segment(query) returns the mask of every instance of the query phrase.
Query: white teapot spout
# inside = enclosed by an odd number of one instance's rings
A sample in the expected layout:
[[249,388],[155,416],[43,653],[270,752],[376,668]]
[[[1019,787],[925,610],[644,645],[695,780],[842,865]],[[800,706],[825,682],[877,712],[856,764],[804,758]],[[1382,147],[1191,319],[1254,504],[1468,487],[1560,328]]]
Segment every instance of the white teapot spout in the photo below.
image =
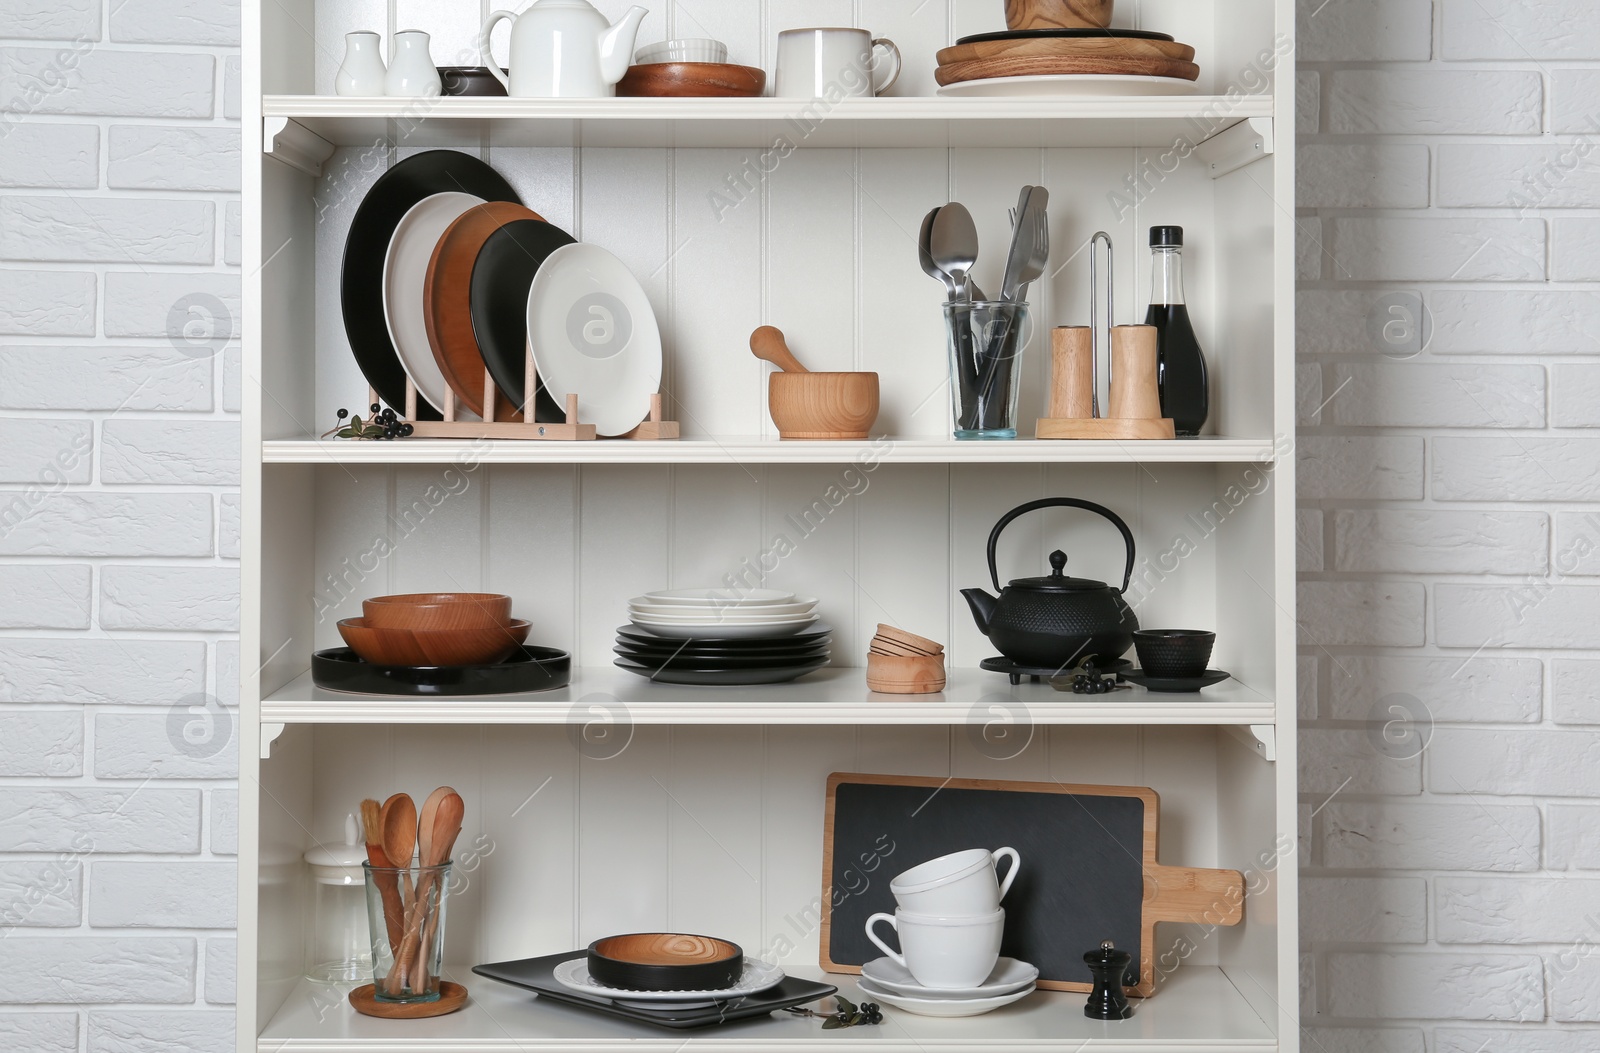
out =
[[602,34],[599,42],[600,68],[602,76],[608,84],[615,84],[623,78],[632,62],[636,41],[640,26],[649,10],[640,6],[633,6],[614,24]]

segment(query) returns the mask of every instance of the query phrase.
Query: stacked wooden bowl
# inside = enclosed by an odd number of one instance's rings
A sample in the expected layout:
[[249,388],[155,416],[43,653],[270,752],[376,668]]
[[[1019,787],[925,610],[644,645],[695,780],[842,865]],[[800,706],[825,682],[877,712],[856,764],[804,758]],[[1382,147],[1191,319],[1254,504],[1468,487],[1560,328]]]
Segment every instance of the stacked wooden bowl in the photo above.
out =
[[1163,78],[1193,83],[1199,74],[1194,48],[1163,34],[1109,28],[1114,0],[1005,0],[1009,31],[962,38],[956,45],[939,51],[936,78],[940,86],[1017,77],[1102,76]]
[[885,624],[880,624],[869,649],[866,678],[869,689],[875,692],[899,694],[921,694],[941,692],[946,685],[943,646],[936,642]]
[[458,593],[429,593],[378,597],[363,602],[364,617],[340,620],[337,627],[346,643],[363,661],[383,666],[446,667],[492,664],[504,660],[528,638],[530,622],[511,618],[511,598],[498,594]]

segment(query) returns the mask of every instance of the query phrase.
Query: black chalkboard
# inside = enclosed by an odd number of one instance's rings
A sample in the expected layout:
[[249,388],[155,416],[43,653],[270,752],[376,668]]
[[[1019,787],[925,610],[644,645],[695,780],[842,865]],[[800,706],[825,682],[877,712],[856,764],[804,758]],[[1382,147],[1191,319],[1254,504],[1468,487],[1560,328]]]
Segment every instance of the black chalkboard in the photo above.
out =
[[[1020,873],[1003,903],[1008,915],[1001,954],[1039,966],[1041,986],[1090,985],[1091,978],[1082,956],[1108,938],[1135,956],[1126,976],[1129,987],[1138,983],[1145,926],[1142,916],[1145,863],[1153,861],[1154,824],[1146,824],[1146,809],[1158,806],[1152,790],[1120,787],[1071,787],[1072,793],[1046,784],[844,775],[830,777],[825,905],[832,905],[823,942],[823,968],[848,972],[882,954],[865,936],[864,925],[871,913],[896,909],[889,882],[896,875],[928,859],[964,849],[1013,847],[1021,857]],[[892,942],[892,932],[885,925],[880,934]]]

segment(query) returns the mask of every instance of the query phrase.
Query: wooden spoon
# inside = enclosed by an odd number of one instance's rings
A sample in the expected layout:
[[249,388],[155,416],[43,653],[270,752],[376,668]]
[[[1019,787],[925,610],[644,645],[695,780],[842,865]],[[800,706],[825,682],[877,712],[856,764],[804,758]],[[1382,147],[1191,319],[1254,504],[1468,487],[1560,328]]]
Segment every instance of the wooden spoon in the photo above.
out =
[[434,818],[441,800],[447,795],[456,793],[450,786],[440,786],[426,798],[418,817],[417,834],[419,857],[422,867],[437,865],[431,861],[435,827]]
[[414,856],[417,836],[417,812],[413,801],[406,793],[397,793],[386,800],[382,806],[380,818],[383,849],[392,866],[405,869],[410,867]]
[[800,373],[810,372],[795,357],[787,346],[783,332],[772,326],[761,326],[752,333],[750,340],[750,347],[757,358],[772,363],[785,372]]
[[[424,867],[437,867],[450,859],[450,854],[461,830],[464,813],[464,800],[449,787],[442,787],[428,798],[428,804],[433,806],[431,829],[425,836],[422,863]],[[439,911],[434,909],[423,928],[421,914],[428,902],[435,875],[427,873],[419,883],[416,912],[407,927],[400,952],[409,963],[408,974],[413,977],[413,990],[425,988],[428,982],[428,963],[437,930]]]

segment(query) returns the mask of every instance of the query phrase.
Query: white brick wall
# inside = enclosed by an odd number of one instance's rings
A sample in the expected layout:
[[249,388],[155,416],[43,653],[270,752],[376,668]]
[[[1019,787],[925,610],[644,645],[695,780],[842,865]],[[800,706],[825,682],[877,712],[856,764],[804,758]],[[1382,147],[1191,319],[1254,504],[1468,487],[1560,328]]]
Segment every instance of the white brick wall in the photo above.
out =
[[[1323,257],[1297,294],[1298,391],[1323,409],[1301,425],[1300,446],[1301,789],[1303,838],[1300,941],[1310,975],[1301,994],[1305,1053],[1589,1053],[1600,1048],[1600,523],[1600,347],[1600,4],[1578,0],[1299,0],[1299,219]],[[1388,347],[1379,334],[1394,305],[1409,305],[1427,340]]]
[[[186,742],[182,730],[208,696],[236,703],[238,594],[238,399],[224,397],[225,359],[238,356],[241,146],[238,122],[239,0],[0,0],[0,225],[0,937],[0,1051],[7,1053],[230,1053],[234,1050],[237,724],[217,719],[221,741]],[[222,301],[233,344],[216,352],[169,336],[183,297],[197,294]],[[55,64],[65,71],[64,87],[28,101],[28,85]]]

